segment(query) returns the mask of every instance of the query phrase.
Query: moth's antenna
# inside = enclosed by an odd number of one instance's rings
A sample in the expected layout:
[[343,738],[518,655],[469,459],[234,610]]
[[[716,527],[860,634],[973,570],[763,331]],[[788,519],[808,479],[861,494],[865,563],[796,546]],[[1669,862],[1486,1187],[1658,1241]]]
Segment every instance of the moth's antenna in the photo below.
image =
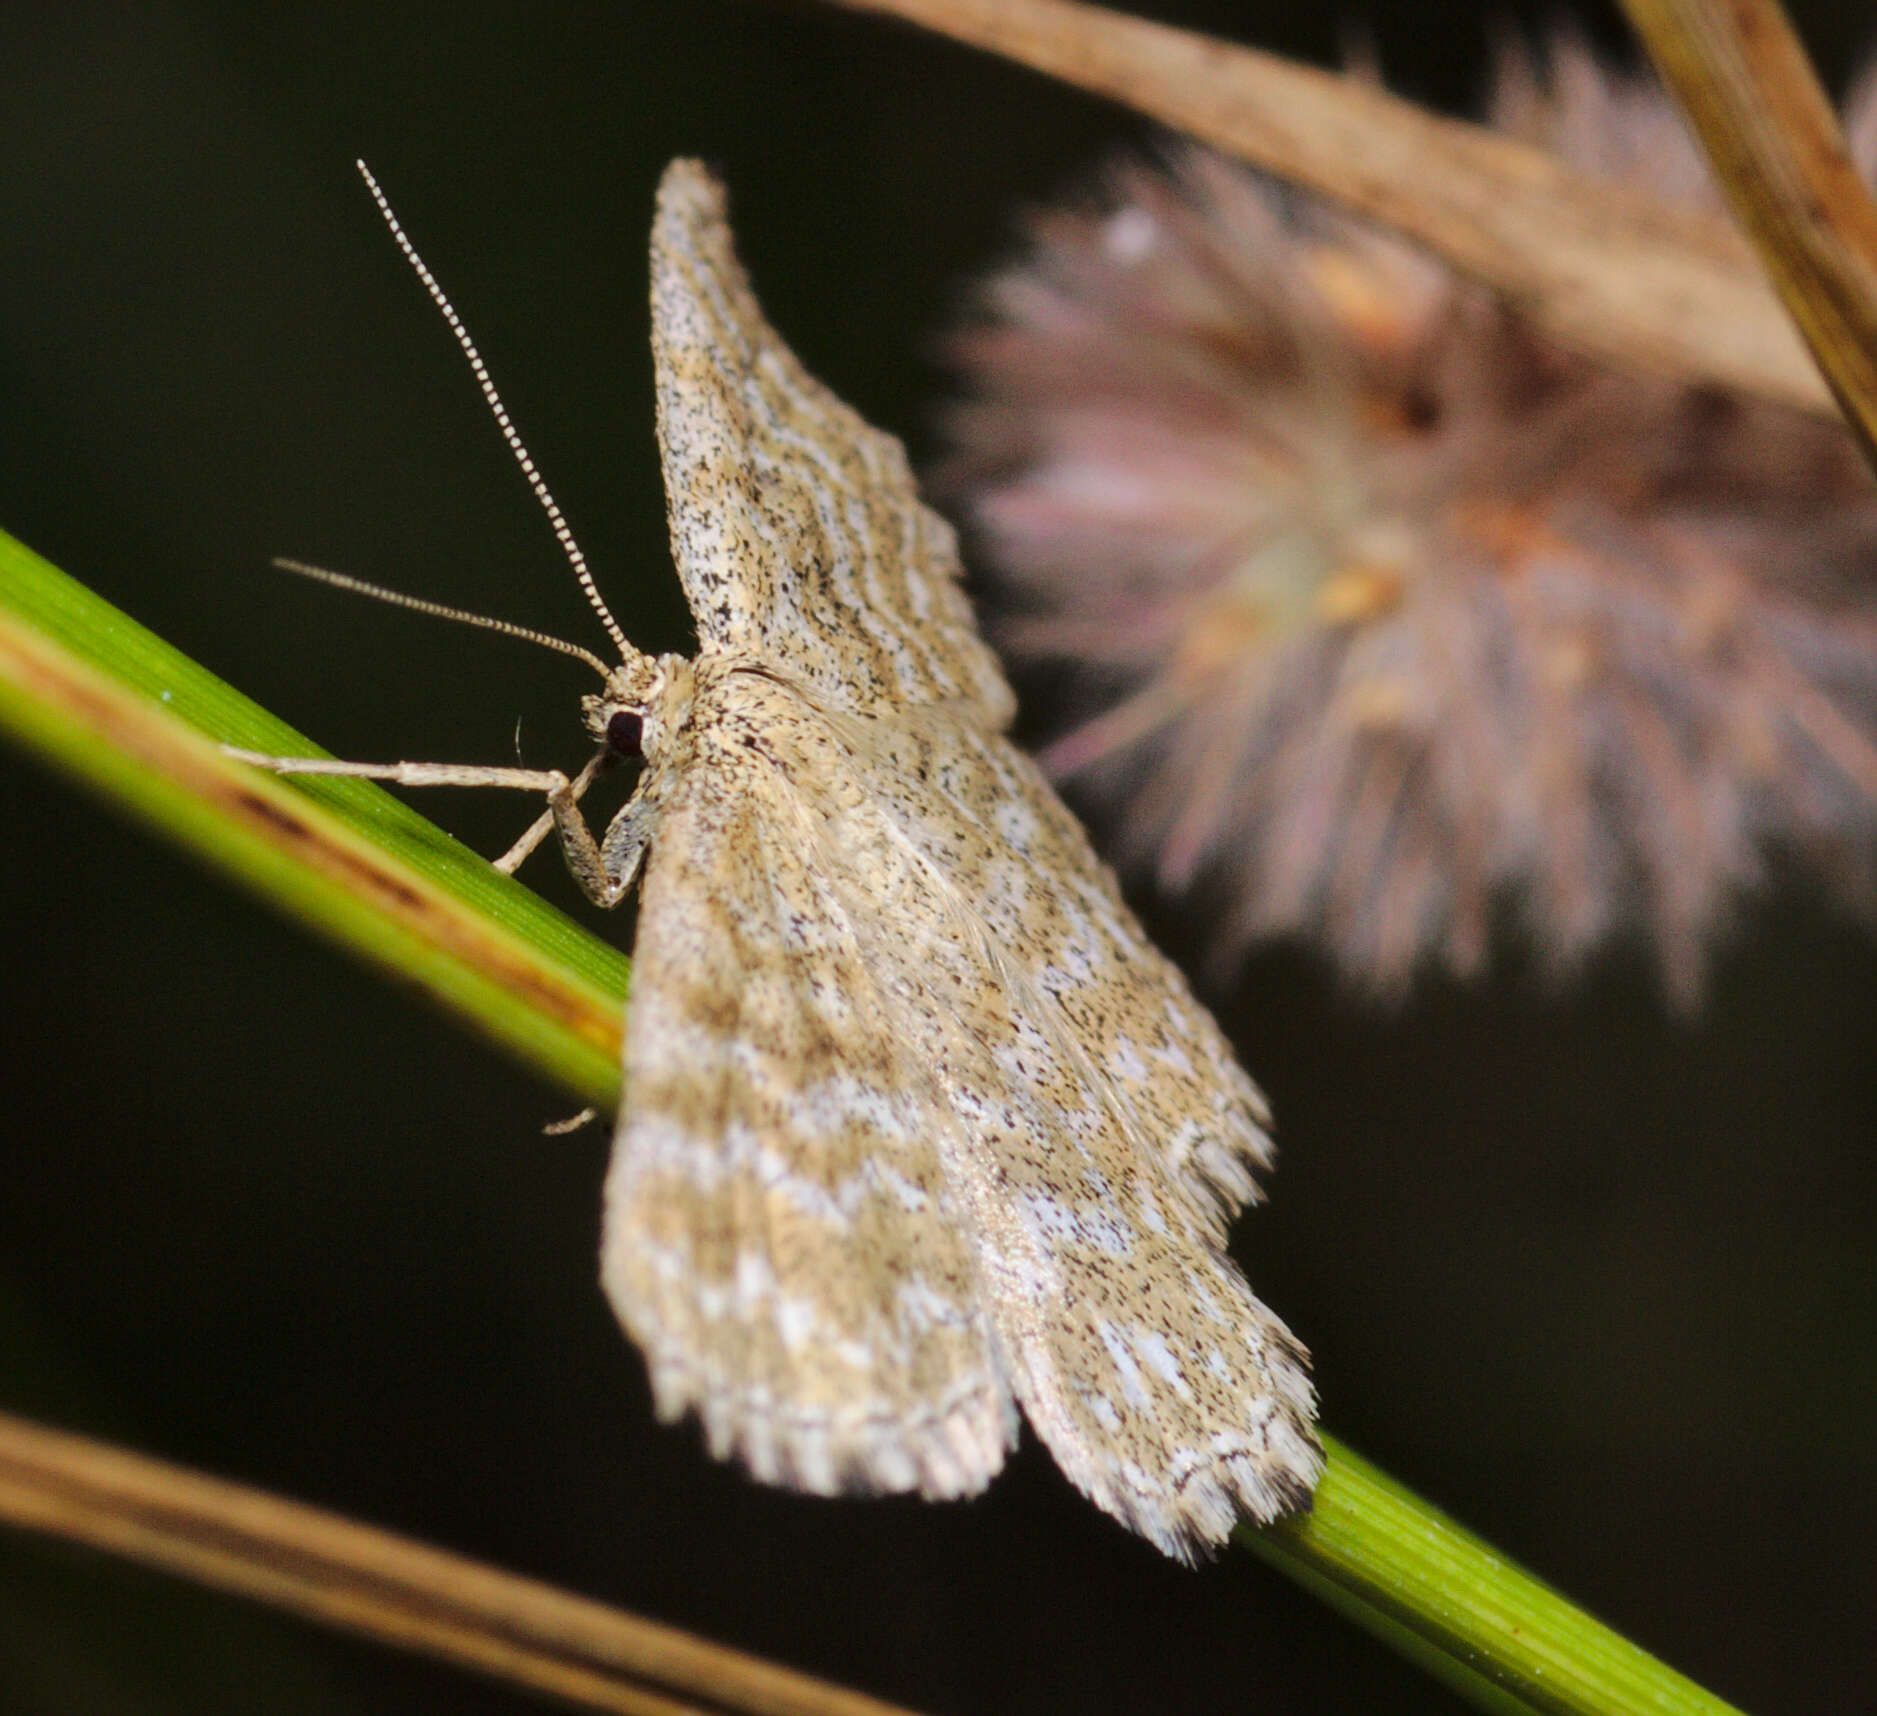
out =
[[456,338],[502,434],[544,511],[585,595],[605,629],[628,661],[637,654],[598,592],[582,551],[514,426],[471,337],[448,298],[402,228],[387,199],[363,159],[354,162],[395,241]]
[[531,628],[418,598],[330,570],[288,558],[277,558],[271,563],[277,568],[392,605],[528,641],[584,661],[606,679],[611,671],[607,663],[586,648]]

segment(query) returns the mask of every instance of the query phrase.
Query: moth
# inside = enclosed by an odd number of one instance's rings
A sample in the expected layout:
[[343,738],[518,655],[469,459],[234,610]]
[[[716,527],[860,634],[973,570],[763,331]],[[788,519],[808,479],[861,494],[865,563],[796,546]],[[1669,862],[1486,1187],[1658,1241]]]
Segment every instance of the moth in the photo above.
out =
[[[548,810],[504,863],[507,868],[552,827],[581,887],[603,907],[641,890],[616,1139],[605,1188],[601,1280],[622,1324],[645,1356],[660,1417],[697,1416],[710,1449],[765,1481],[819,1494],[913,1492],[936,1500],[980,1492],[1016,1444],[1020,1411],[1082,1493],[1168,1554],[1188,1561],[1221,1541],[1242,1513],[1264,1522],[1306,1505],[1321,1468],[1306,1354],[1225,1254],[1226,1227],[1272,1159],[1264,1100],[1177,969],[1151,945],[1076,820],[1006,734],[1014,698],[968,607],[953,531],[919,500],[903,448],[812,378],[764,317],[733,249],[722,186],[700,163],[677,160],[661,181],[650,255],[657,417],[674,560],[698,631],[695,657],[639,653],[607,611],[459,321],[375,188],[381,211],[455,332],[621,659],[490,621],[588,660],[605,682],[582,706],[596,755],[581,774],[429,764],[341,764],[249,757],[281,772],[349,772],[409,782],[510,785],[546,791]],[[602,757],[641,764],[630,800],[596,839],[579,802]]]

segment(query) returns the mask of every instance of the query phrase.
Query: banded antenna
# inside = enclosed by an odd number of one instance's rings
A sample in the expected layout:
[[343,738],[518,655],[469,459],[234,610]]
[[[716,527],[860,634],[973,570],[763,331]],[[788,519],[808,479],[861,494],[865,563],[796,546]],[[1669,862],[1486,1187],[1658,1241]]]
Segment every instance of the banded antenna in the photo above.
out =
[[613,669],[589,649],[536,629],[420,598],[332,570],[290,558],[276,557],[271,563],[276,568],[391,605],[524,640],[578,659],[593,667],[603,679],[609,678]]
[[[393,238],[457,340],[500,431],[543,510],[587,600],[624,659],[632,660],[637,654],[600,595],[581,549],[555,500],[520,437],[472,339],[454,307],[402,227],[379,184],[362,158],[354,162]],[[399,598],[374,586],[361,588],[355,580],[348,586],[339,574],[326,580],[425,611],[444,612],[435,605]],[[548,643],[547,636],[501,622],[487,622],[454,610],[443,615]],[[598,659],[554,639],[551,645],[594,661]]]

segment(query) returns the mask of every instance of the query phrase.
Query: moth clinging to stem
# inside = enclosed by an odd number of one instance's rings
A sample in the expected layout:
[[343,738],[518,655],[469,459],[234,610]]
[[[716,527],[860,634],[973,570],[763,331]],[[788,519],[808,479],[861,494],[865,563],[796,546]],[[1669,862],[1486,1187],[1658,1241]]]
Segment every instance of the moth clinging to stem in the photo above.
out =
[[[451,324],[621,660],[490,621],[589,661],[605,679],[583,710],[599,755],[581,772],[248,757],[283,772],[345,772],[416,784],[508,785],[546,792],[549,811],[500,863],[510,869],[552,827],[583,890],[606,907],[642,888],[624,1052],[624,1091],[605,1195],[602,1284],[648,1364],[660,1416],[698,1415],[712,1453],[740,1460],[756,1478],[816,1493],[975,1494],[1015,1446],[1019,1406],[1066,1474],[1091,1500],[1169,1554],[1187,1560],[1222,1541],[1241,1512],[1264,1521],[1306,1504],[1321,1467],[1305,1353],[1225,1254],[1225,1228],[1271,1160],[1264,1101],[1179,973],[1148,941],[1080,827],[1005,733],[1014,699],[966,604],[952,530],[919,501],[902,448],[811,378],[764,318],[732,247],[721,186],[699,163],[677,160],[663,175],[652,241],[652,318],[659,432],[674,558],[699,636],[695,658],[638,653],[606,609],[460,323],[372,185],[393,231]],[[602,757],[621,753],[643,763],[632,797],[596,841],[578,804]]]

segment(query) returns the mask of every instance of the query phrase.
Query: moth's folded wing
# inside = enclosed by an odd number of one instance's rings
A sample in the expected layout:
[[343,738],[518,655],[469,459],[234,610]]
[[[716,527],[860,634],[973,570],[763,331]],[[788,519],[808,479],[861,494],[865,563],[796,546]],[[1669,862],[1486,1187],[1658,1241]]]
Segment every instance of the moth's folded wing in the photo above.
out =
[[734,251],[721,184],[698,162],[678,160],[668,168],[660,189],[652,243],[653,341],[660,436],[674,556],[703,645],[751,655],[828,707],[864,712],[906,704],[950,703],[994,730],[1006,725],[1014,704],[1000,668],[978,632],[963,591],[955,538],[949,526],[919,500],[901,442],[870,425],[807,372],[764,317]]
[[602,1279],[619,1317],[645,1353],[660,1414],[698,1413],[713,1454],[737,1457],[760,1479],[818,1493],[913,1491],[935,1498],[975,1493],[997,1472],[1016,1436],[1015,1410],[989,1343],[976,1262],[942,1176],[934,1143],[937,1091],[873,991],[849,921],[810,860],[814,838],[767,764],[752,751],[710,746],[716,760],[676,783],[660,817],[642,899],[627,1030],[624,1103],[606,1194]]
[[1252,1191],[1250,1170],[1269,1161],[1262,1099],[1177,971],[1148,942],[1077,825],[1005,741],[932,724],[850,741],[881,773],[873,802],[889,806],[901,835],[929,855],[916,891],[924,910],[882,916],[875,965],[915,973],[926,1003],[907,1002],[905,1035],[944,1077],[957,1126],[943,1133],[949,1170],[977,1233],[1000,1355],[1019,1403],[1062,1469],[1092,1500],[1171,1554],[1186,1558],[1223,1539],[1241,1512],[1266,1521],[1305,1503],[1322,1468],[1305,1353],[1224,1252],[1224,1220]]
[[972,1121],[971,1148],[997,1176],[981,1238],[996,1275],[1014,1285],[989,1303],[1010,1384],[1032,1426],[1065,1473],[1091,1500],[1171,1555],[1188,1561],[1222,1543],[1241,1514],[1266,1522],[1307,1504],[1323,1467],[1306,1351],[1254,1293],[1213,1232],[1217,1218],[1173,1175],[1128,1094],[1088,1067],[1079,1042],[1051,1016],[1049,996],[1018,986],[1009,1039],[985,1048],[980,1066],[1024,1068],[1023,1082],[1004,1082],[1002,1101],[986,1101],[969,1072],[958,1078],[960,1116]]

